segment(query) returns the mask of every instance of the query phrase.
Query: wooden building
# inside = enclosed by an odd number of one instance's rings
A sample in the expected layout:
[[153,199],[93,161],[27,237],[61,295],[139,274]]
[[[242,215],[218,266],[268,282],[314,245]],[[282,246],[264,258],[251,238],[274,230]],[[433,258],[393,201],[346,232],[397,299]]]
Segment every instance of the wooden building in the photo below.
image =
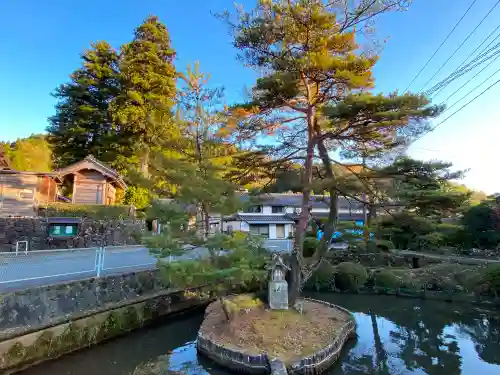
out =
[[90,155],[81,161],[53,172],[42,173],[18,171],[10,169],[4,159],[0,167],[0,216],[35,216],[40,204],[55,202],[58,200],[58,186],[68,181],[72,187],[72,193],[71,202],[75,204],[96,204],[111,205],[115,203],[116,188],[125,190],[127,186],[117,172]]
[[72,197],[72,203],[79,204],[94,204],[111,205],[115,203],[116,191],[117,187],[124,190],[128,187],[116,171],[91,156],[88,156],[81,161],[56,171],[59,177],[63,180],[69,179],[73,186]]
[[36,209],[39,203],[55,202],[57,198],[57,185],[60,181],[56,175],[49,173],[24,172],[7,169],[2,169],[0,172],[0,216],[34,216],[36,213]]

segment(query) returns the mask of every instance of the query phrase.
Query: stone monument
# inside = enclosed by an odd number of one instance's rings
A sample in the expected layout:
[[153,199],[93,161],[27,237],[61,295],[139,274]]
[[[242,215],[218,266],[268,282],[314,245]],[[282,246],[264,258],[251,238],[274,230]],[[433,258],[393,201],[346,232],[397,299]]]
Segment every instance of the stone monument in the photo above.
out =
[[286,271],[291,269],[285,265],[282,259],[279,254],[274,254],[270,269],[271,269],[271,279],[269,282],[269,305],[272,310],[288,310],[288,285],[285,279]]

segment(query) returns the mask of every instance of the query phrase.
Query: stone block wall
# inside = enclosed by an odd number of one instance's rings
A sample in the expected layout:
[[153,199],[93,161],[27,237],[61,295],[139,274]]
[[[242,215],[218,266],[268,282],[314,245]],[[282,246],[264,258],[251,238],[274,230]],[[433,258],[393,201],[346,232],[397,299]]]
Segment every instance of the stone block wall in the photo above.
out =
[[188,309],[202,307],[208,302],[208,297],[202,297],[195,291],[186,291],[171,289],[162,283],[157,272],[149,271],[121,276],[113,276],[30,289],[22,292],[0,295],[0,373],[7,375],[44,361],[93,345],[142,327],[163,317],[175,313],[182,313]]
[[95,313],[101,310],[105,310],[113,306],[129,303],[169,291],[167,286],[162,282],[157,271],[144,271],[142,272],[96,278],[28,289],[21,291],[0,295],[0,341],[13,336],[19,335],[31,330],[37,330],[44,327],[54,325],[72,319]]
[[51,238],[48,233],[47,218],[0,218],[0,252],[8,252],[15,251],[16,241],[28,241],[30,250],[60,249],[69,248],[126,245],[133,245],[137,244],[136,238],[135,234],[145,230],[145,221],[137,220],[114,220],[108,221],[84,220],[80,226],[80,230],[78,236],[70,239],[63,239]]

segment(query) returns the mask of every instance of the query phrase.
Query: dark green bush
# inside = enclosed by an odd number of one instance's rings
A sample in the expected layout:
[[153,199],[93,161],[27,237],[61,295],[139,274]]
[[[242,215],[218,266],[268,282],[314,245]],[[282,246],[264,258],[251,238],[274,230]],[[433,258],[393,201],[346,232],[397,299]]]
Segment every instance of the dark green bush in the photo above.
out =
[[304,257],[312,257],[314,253],[319,245],[319,240],[313,237],[305,237],[304,241],[303,254]]
[[483,278],[486,285],[490,294],[496,297],[500,296],[500,265],[490,265],[486,270]]
[[360,264],[351,262],[344,262],[339,264],[336,268],[335,275],[335,286],[341,290],[350,290],[355,291],[366,282],[368,277],[366,269]]
[[399,287],[400,283],[398,278],[392,271],[388,270],[380,270],[382,271],[378,271],[373,274],[373,281],[375,286],[378,287],[389,288],[394,289]]
[[132,206],[122,205],[109,205],[87,204],[54,203],[53,203],[48,204],[39,207],[39,212],[40,216],[51,217],[85,217],[97,220],[120,219],[125,219],[134,217],[135,211]]
[[306,289],[311,289],[317,291],[324,291],[331,290],[334,279],[335,268],[329,261],[323,260],[319,267],[316,271],[306,283]]

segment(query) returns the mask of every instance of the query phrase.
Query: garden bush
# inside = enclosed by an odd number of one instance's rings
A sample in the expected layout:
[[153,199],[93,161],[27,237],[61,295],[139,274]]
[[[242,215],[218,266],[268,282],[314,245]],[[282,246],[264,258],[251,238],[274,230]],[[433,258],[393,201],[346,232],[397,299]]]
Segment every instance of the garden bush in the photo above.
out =
[[374,286],[379,287],[395,289],[399,287],[400,283],[399,279],[392,271],[388,270],[379,270],[381,271],[376,271],[373,275],[373,280]]
[[134,207],[126,205],[109,205],[87,204],[50,203],[39,207],[39,215],[47,217],[85,217],[97,220],[122,219],[133,218],[135,215],[135,211]]
[[316,271],[306,283],[305,287],[312,290],[319,291],[324,291],[331,290],[333,285],[334,280],[335,268],[331,263],[324,259]]
[[312,257],[318,246],[320,241],[313,237],[305,237],[304,241],[303,254],[304,257]]
[[350,262],[344,262],[339,264],[336,268],[335,273],[335,286],[341,290],[349,290],[356,291],[367,281],[368,277],[367,271],[361,264]]
[[488,292],[492,297],[493,295],[496,299],[500,294],[500,265],[494,264],[496,265],[491,265],[486,268],[479,283],[484,287],[482,289]]

